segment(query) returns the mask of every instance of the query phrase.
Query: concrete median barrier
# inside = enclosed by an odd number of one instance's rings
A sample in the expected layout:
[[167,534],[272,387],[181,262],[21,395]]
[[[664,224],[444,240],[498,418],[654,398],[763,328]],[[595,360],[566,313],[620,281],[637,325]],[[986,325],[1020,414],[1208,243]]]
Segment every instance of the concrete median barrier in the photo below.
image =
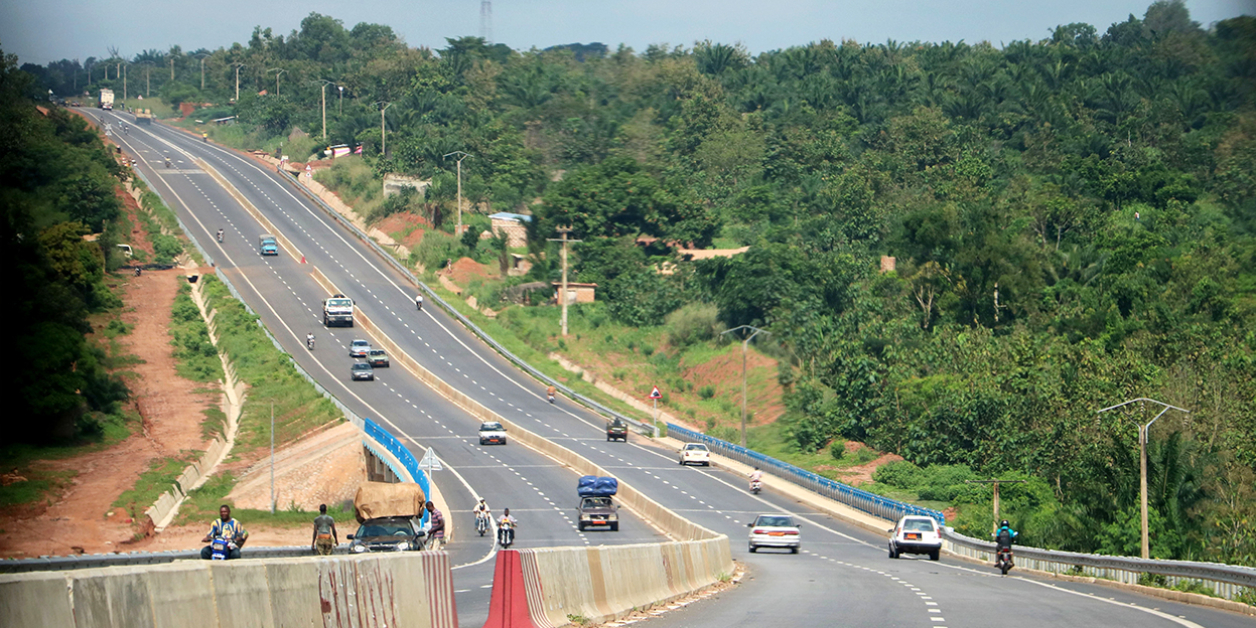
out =
[[325,628],[380,628],[400,626],[419,628],[455,628],[457,624],[450,566],[445,552],[413,552],[382,555],[262,559],[226,562],[190,561],[154,566],[87,569],[68,572],[0,575],[0,626],[7,628],[219,628],[289,626],[321,626]]

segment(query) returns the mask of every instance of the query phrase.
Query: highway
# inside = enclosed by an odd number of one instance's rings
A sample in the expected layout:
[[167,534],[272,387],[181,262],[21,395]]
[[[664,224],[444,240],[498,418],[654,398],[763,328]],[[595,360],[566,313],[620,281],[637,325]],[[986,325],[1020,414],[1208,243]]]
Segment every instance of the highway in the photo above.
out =
[[[771,625],[809,626],[848,625],[885,626],[1253,626],[1251,618],[1096,586],[1009,576],[956,560],[887,559],[884,538],[825,515],[805,511],[786,497],[769,490],[755,497],[745,490],[744,479],[718,469],[679,468],[675,453],[634,434],[627,443],[606,443],[603,418],[563,399],[551,406],[544,400],[544,386],[518,371],[437,307],[414,311],[414,286],[262,163],[162,125],[138,128],[124,113],[81,110],[93,118],[126,123],[130,133],[115,138],[143,172],[265,324],[303,368],[355,412],[374,419],[417,447],[434,447],[451,470],[433,474],[460,528],[451,547],[461,626],[478,626],[485,620],[492,573],[491,543],[472,534],[470,509],[479,494],[498,512],[506,506],[521,519],[517,547],[624,543],[662,540],[648,524],[626,512],[619,532],[577,531],[574,525],[574,473],[517,444],[483,449],[474,438],[478,422],[397,367],[376,371],[377,382],[349,382],[347,347],[361,330],[322,328],[320,306],[327,293],[310,277],[310,266],[315,266],[395,343],[443,380],[520,425],[586,457],[681,515],[730,537],[734,558],[748,567],[748,578],[732,591],[652,620],[650,625],[723,627],[761,620]],[[791,512],[803,519],[802,554],[765,551],[751,555],[746,548],[747,522],[760,512]],[[257,254],[257,237],[265,229],[193,159],[212,166],[242,198],[262,212],[294,249],[264,259]],[[303,339],[308,330],[319,338],[315,352],[306,351]],[[228,234],[220,246],[213,237],[219,227]]]

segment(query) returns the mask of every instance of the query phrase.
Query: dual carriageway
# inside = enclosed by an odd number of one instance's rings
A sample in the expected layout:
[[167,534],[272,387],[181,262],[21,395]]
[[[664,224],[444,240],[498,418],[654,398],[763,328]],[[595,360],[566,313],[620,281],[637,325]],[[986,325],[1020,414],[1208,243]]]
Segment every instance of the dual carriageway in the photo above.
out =
[[[104,124],[131,126],[129,133],[113,137],[227,278],[299,365],[354,413],[374,420],[415,450],[434,448],[447,469],[434,474],[458,532],[450,546],[460,625],[477,628],[486,620],[493,575],[492,538],[475,536],[471,508],[483,496],[498,515],[507,506],[520,521],[515,548],[625,544],[667,540],[647,522],[622,509],[619,532],[576,529],[575,474],[553,460],[515,443],[502,447],[479,447],[476,419],[423,384],[400,365],[376,370],[375,382],[351,382],[348,344],[365,333],[359,328],[322,328],[321,302],[329,293],[311,275],[314,266],[398,347],[444,381],[509,420],[587,458],[678,514],[730,538],[734,559],[748,567],[748,577],[729,592],[649,620],[652,626],[951,626],[1253,626],[1250,617],[1165,601],[1111,588],[1015,575],[1001,578],[995,570],[953,560],[887,559],[885,538],[803,506],[771,490],[749,495],[743,478],[718,469],[679,467],[675,452],[634,434],[627,443],[606,443],[603,417],[561,398],[553,406],[545,400],[545,386],[522,373],[435,305],[415,310],[416,287],[284,178],[256,160],[161,124],[139,127],[124,113],[86,109],[82,112]],[[761,512],[789,512],[802,521],[802,554],[746,551],[747,523]],[[292,248],[264,258],[256,251],[257,236],[271,228]],[[262,226],[240,203],[250,203],[272,226]],[[316,351],[305,350],[305,333],[317,336]],[[215,170],[227,187],[199,165]],[[224,242],[216,242],[217,229],[225,229]]]

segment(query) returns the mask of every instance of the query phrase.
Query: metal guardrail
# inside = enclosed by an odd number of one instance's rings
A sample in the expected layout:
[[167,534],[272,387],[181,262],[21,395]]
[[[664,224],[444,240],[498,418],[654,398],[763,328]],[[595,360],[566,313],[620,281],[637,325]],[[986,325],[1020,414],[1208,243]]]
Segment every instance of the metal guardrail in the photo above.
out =
[[[1171,587],[1181,583],[1197,583],[1209,587],[1220,597],[1231,600],[1239,596],[1256,591],[1256,568],[1190,561],[1158,560],[1066,552],[1019,546],[1014,546],[1015,566],[1052,573],[1100,578],[1130,584],[1139,584],[1147,574],[1163,577],[1163,584]],[[944,528],[943,538],[944,548],[951,552],[993,564],[995,548],[994,542],[978,540]]]
[[[148,552],[133,552],[68,556],[47,556],[29,559],[0,560],[0,573],[20,573],[44,571],[58,571],[121,566],[149,565],[170,563],[179,560],[201,560],[200,550],[184,550],[180,551]],[[254,558],[268,558],[312,556],[311,547],[307,546],[299,546],[252,548],[247,547],[241,548],[241,559]],[[347,553],[346,545],[338,553]]]
[[929,516],[941,524],[945,524],[945,516],[939,511],[921,507],[891,499],[838,482],[757,452],[668,422],[668,435],[683,442],[704,443],[716,453],[749,465],[772,470],[778,475],[796,484],[839,502],[875,516],[894,521],[906,515]]

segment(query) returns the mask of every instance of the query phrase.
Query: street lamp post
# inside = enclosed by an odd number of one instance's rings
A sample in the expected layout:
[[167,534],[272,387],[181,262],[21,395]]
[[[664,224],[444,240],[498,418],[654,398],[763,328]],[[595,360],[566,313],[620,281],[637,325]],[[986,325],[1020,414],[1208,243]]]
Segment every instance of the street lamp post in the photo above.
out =
[[737,327],[721,332],[721,336],[732,332],[743,331],[743,336],[748,330],[749,335],[744,337],[742,345],[743,362],[742,369],[743,374],[742,399],[741,426],[741,445],[744,449],[747,445],[746,429],[747,419],[747,356],[748,344],[750,340],[760,333],[770,334],[771,332],[749,325],[742,325]]
[[1150,559],[1149,545],[1148,500],[1147,475],[1147,446],[1150,426],[1171,409],[1187,414],[1191,411],[1148,398],[1136,398],[1100,410],[1096,413],[1102,413],[1135,403],[1150,403],[1158,405],[1163,408],[1151,421],[1144,425],[1139,425],[1140,471],[1141,542],[1141,558]]
[[274,71],[276,72],[276,89],[275,94],[277,97],[280,93],[279,86],[279,76],[287,70],[276,68],[271,68],[266,70],[267,72]]
[[379,101],[374,104],[384,106],[380,109],[381,119],[381,157],[386,156],[386,138],[385,115],[386,110],[390,107],[392,103],[388,103],[384,101]]
[[338,106],[338,116],[342,115],[343,109],[343,97],[344,85],[337,85],[339,93]]
[[442,157],[446,159],[452,156],[456,157],[457,169],[457,224],[455,234],[461,236],[463,230],[462,219],[462,197],[461,174],[461,161],[465,158],[471,155],[462,151],[455,151]]
[[325,95],[325,89],[327,85],[335,83],[327,80],[323,80],[321,88],[321,100],[322,122],[322,131],[323,141],[327,140],[326,118]]
[[241,68],[246,65],[242,63],[237,63],[235,70],[235,103],[238,104],[239,102],[239,73]]
[[209,53],[200,53],[194,56],[198,57],[200,62],[201,77],[201,81],[200,88],[203,93],[205,87],[205,77],[204,62]]

